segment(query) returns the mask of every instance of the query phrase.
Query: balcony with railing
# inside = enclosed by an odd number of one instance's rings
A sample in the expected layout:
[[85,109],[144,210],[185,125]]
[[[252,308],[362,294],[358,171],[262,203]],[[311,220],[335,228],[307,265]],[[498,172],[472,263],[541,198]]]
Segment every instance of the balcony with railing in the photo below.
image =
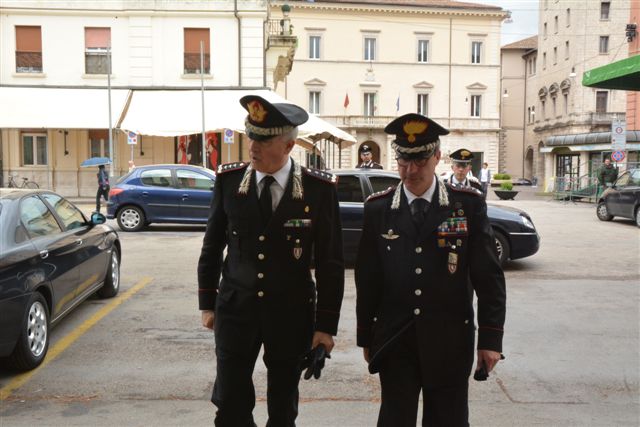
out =
[[[354,115],[350,116],[321,116],[321,118],[330,122],[341,128],[345,128],[358,129],[362,128],[367,129],[383,129],[390,122],[396,118],[396,116],[359,116]],[[495,131],[499,130],[499,119],[471,118],[431,118],[436,122],[449,129],[456,130],[478,130]]]
[[289,47],[297,45],[297,36],[293,35],[293,27],[287,17],[283,19],[269,19],[266,23],[266,29],[268,47]]

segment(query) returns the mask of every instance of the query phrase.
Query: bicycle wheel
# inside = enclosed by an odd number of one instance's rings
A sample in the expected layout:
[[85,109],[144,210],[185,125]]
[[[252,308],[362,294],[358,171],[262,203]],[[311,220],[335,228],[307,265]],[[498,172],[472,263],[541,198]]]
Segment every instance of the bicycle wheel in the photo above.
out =
[[39,189],[39,185],[35,182],[31,181],[29,181],[25,183],[25,188],[32,189]]

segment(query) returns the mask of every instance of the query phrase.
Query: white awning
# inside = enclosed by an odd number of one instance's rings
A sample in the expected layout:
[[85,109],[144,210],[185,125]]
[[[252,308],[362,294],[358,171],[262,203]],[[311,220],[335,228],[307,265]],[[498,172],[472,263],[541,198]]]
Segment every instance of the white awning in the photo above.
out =
[[[109,128],[108,105],[108,89],[99,89],[35,88],[13,87],[0,87],[0,128],[15,129],[105,129]],[[111,90],[111,108],[112,126],[115,126],[126,102],[129,90]]]
[[[123,130],[151,136],[176,136],[202,133],[201,91],[197,90],[132,90],[130,101],[117,127]],[[230,129],[244,134],[245,128],[244,121],[247,113],[239,103],[241,97],[250,94],[259,95],[271,102],[289,102],[270,90],[206,90],[205,95],[205,131],[220,131]],[[299,127],[299,136],[312,140],[327,139],[337,143],[341,141],[343,148],[356,143],[356,139],[346,132],[315,116],[310,115],[309,121]]]

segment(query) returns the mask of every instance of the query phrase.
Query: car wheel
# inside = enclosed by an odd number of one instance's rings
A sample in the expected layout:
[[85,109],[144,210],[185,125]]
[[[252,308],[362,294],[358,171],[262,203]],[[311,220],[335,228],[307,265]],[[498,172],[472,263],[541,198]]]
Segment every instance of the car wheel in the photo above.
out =
[[495,232],[495,240],[498,257],[500,264],[503,265],[506,263],[509,258],[510,254],[510,250],[509,243],[505,236],[499,232]]
[[45,298],[38,292],[34,292],[31,296],[28,303],[26,313],[22,322],[20,335],[15,348],[9,359],[10,363],[19,370],[30,370],[36,368],[44,359],[48,350],[49,340],[49,314],[47,304]]
[[97,295],[101,298],[111,298],[118,294],[120,282],[120,257],[117,249],[114,245],[111,255],[109,267],[108,267],[103,286],[97,291]]
[[144,214],[142,210],[135,206],[124,206],[119,212],[117,217],[117,221],[120,228],[124,231],[129,232],[138,231],[144,227],[146,219]]
[[602,221],[609,221],[613,219],[613,216],[609,214],[608,209],[605,202],[603,201],[602,201],[598,203],[597,210],[597,217]]
[[639,205],[636,209],[635,217],[635,221],[637,226],[640,227],[640,207]]

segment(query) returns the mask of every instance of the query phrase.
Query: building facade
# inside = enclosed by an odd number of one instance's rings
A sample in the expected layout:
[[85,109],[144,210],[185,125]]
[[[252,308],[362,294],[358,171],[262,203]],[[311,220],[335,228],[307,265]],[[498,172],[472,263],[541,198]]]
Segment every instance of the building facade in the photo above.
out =
[[272,12],[286,3],[290,6],[291,25],[299,43],[292,71],[276,89],[279,94],[350,133],[359,143],[347,149],[338,150],[325,157],[329,167],[351,168],[359,163],[358,150],[363,143],[372,147],[374,159],[388,169],[395,168],[394,154],[390,148],[391,138],[383,132],[385,125],[399,115],[412,112],[427,115],[452,132],[442,138],[443,160],[439,167],[441,172],[449,170],[448,154],[461,147],[469,148],[475,155],[474,169],[479,171],[482,161],[488,162],[494,171],[498,168],[500,67],[500,27],[507,13],[498,7],[451,1],[417,0],[410,2],[375,0],[318,0],[314,2],[300,1],[273,1]]
[[[509,174],[514,178],[521,177],[532,178],[533,152],[531,148],[526,146],[525,131],[525,124],[532,111],[525,108],[525,99],[527,79],[526,80],[527,67],[535,65],[535,61],[527,57],[536,50],[537,42],[537,35],[503,46],[501,50],[501,106],[500,111],[501,127],[499,155],[499,172]],[[532,67],[531,71],[536,73]]]
[[[197,148],[189,149],[189,140],[170,137],[141,137],[135,146],[127,144],[127,135],[116,130],[112,132],[113,144],[109,144],[109,127],[115,127],[121,113],[126,109],[124,92],[133,89],[201,88],[201,64],[206,89],[261,88],[267,85],[266,69],[277,70],[279,65],[268,64],[265,36],[269,13],[267,0],[223,0],[167,1],[145,0],[136,1],[116,0],[105,2],[86,1],[4,0],[0,8],[0,88],[3,104],[28,95],[33,103],[33,114],[42,116],[3,125],[0,131],[0,168],[4,185],[10,173],[25,177],[68,196],[87,196],[95,194],[96,182],[95,169],[86,170],[79,167],[82,160],[96,156],[113,156],[116,176],[126,173],[129,159],[138,165],[177,162],[181,156],[195,160],[203,148],[199,140]],[[244,156],[238,144],[221,144],[219,135],[212,135],[218,158],[236,160]],[[287,49],[294,44],[285,36],[272,48]],[[46,102],[50,113],[60,113],[60,120],[51,124],[44,106]],[[111,87],[111,116],[107,111],[107,86]]]
[[[612,121],[626,119],[627,95],[625,91],[589,88],[581,86],[580,77],[584,71],[627,57],[628,51],[625,29],[629,19],[630,0],[595,1],[553,0],[540,0],[539,5],[539,31],[536,50],[529,51],[524,57],[527,71],[525,111],[526,121],[525,163],[531,158],[531,176],[544,183],[545,190],[577,188],[589,185],[593,173],[600,165],[603,159],[611,154],[610,146]],[[635,151],[631,156],[638,157]]]

